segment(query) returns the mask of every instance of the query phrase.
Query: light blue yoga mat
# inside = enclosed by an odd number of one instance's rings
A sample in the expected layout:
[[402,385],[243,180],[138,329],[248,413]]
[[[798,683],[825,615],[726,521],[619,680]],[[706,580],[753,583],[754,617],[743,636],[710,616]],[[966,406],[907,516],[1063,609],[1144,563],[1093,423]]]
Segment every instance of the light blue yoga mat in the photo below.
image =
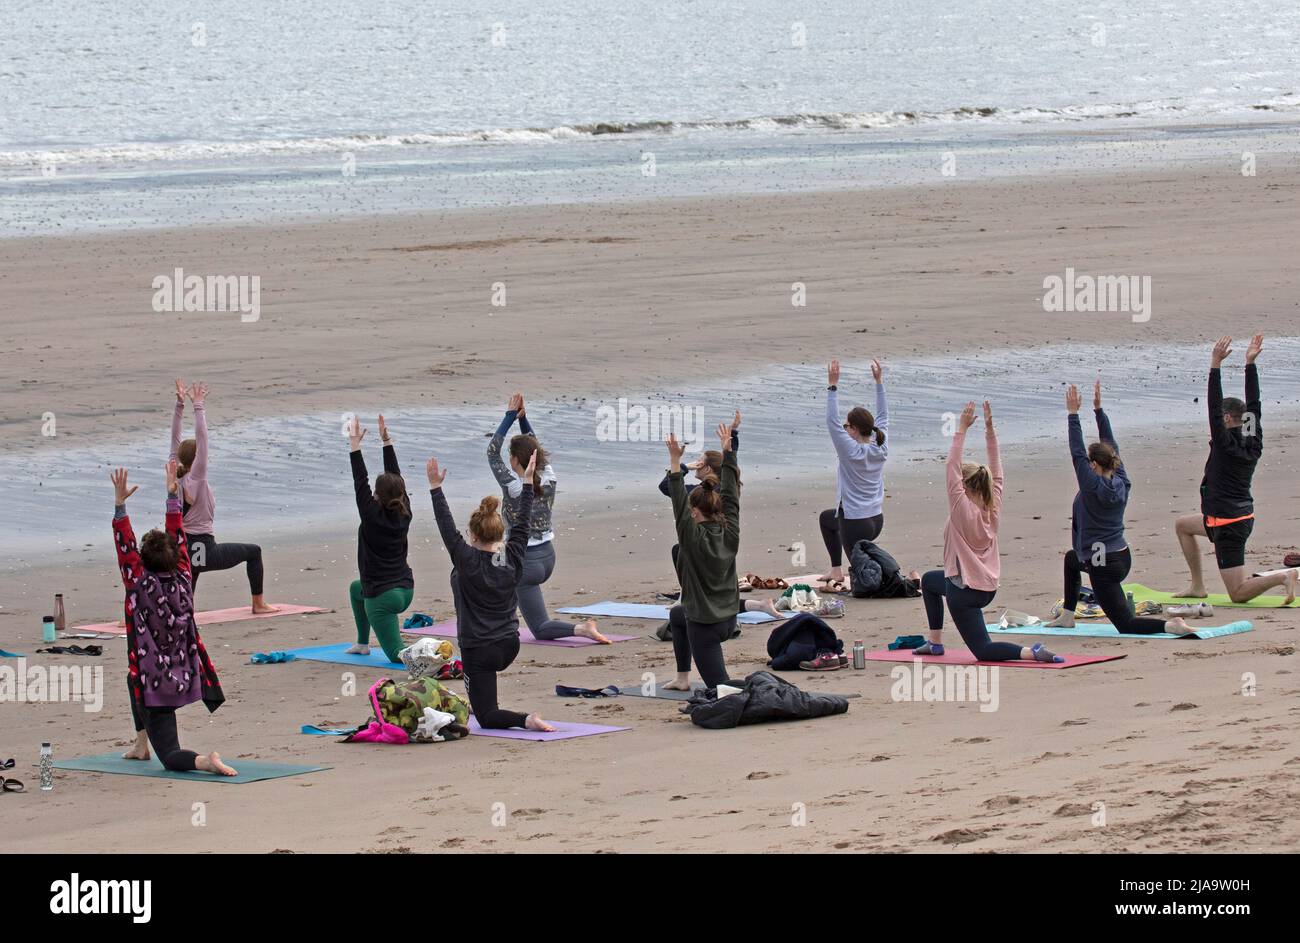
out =
[[365,656],[346,653],[346,649],[350,647],[350,643],[339,643],[331,645],[327,645],[286,650],[286,654],[290,654],[301,660],[306,660],[353,665],[372,668],[405,670],[405,666],[400,663],[389,662],[382,649],[374,648]]
[[1120,633],[1113,625],[1104,623],[1078,624],[1072,628],[1047,628],[1041,625],[1003,628],[998,625],[987,625],[990,635],[1001,634],[1032,635],[1048,637],[1055,636],[1112,638],[1129,640],[1194,638],[1206,639],[1251,631],[1254,625],[1248,621],[1237,621],[1226,625],[1200,628],[1192,636],[1182,636],[1169,633],[1161,633],[1141,635]]
[[330,767],[296,765],[223,757],[224,761],[237,770],[239,775],[231,777],[197,771],[183,772],[166,770],[155,756],[148,761],[124,759],[119,751],[58,761],[54,765],[56,769],[130,775],[208,783],[240,784],[292,776],[329,769]]
[[[627,603],[608,600],[581,607],[565,607],[557,609],[559,613],[614,617],[648,619],[666,621],[669,617],[669,607],[652,604]],[[765,612],[745,612],[737,616],[737,622],[745,624],[759,624],[778,620]]]

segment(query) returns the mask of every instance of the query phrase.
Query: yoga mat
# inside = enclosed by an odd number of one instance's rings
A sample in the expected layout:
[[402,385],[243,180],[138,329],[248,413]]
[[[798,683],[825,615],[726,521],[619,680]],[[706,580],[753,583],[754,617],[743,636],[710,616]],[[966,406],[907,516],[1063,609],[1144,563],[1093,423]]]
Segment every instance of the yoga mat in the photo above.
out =
[[[329,610],[320,607],[284,604],[277,604],[280,611],[253,615],[249,607],[239,607],[201,612],[196,614],[196,621],[199,627],[216,624],[254,619],[267,619],[282,616],[325,612]],[[68,632],[94,632],[104,634],[126,635],[126,628],[114,622],[70,626]]]
[[[600,644],[591,639],[580,637],[571,637],[552,640],[537,639],[526,626],[519,626],[521,644],[530,644],[570,648],[582,648]],[[446,639],[458,639],[457,623],[453,620],[428,627],[402,630],[403,634],[436,637]],[[612,643],[634,640],[640,636],[625,635],[610,633],[603,633]]]
[[[638,618],[665,621],[669,619],[669,607],[652,604],[628,603],[608,600],[586,606],[578,607],[565,607],[555,610],[561,613],[626,618]],[[742,624],[760,624],[779,620],[767,613],[759,612],[746,612],[737,615],[737,621]]]
[[283,764],[246,759],[222,758],[231,766],[239,771],[238,775],[231,777],[196,771],[182,772],[166,770],[155,756],[148,761],[125,760],[118,751],[54,762],[55,769],[119,774],[210,783],[240,784],[285,777],[330,769],[330,767]]
[[554,732],[541,732],[515,728],[486,730],[480,727],[476,719],[471,716],[469,724],[471,735],[501,738],[505,739],[547,742],[629,730],[629,727],[622,727],[552,721],[548,722],[557,728]]
[[621,696],[645,697],[683,701],[688,701],[696,691],[704,690],[704,685],[700,683],[693,683],[691,692],[672,690],[665,690],[661,684],[656,684],[654,694],[643,694],[641,685],[637,684],[625,686],[617,685]]
[[382,649],[373,647],[369,655],[346,654],[346,649],[350,647],[350,643],[337,643],[330,645],[326,645],[287,650],[285,654],[293,654],[297,659],[331,663],[346,664],[373,668],[407,670],[403,664],[390,662]]
[[354,732],[354,728],[345,729],[335,728],[324,728],[314,725],[301,725],[300,733],[317,736],[345,736]]
[[1254,625],[1248,621],[1237,621],[1221,626],[1207,626],[1199,629],[1191,636],[1181,636],[1169,633],[1161,633],[1142,635],[1121,633],[1112,625],[1104,623],[1077,625],[1072,628],[1046,628],[1041,625],[1003,628],[998,625],[987,625],[990,635],[1000,634],[1135,639],[1171,639],[1186,638],[1207,639],[1251,631]]
[[[1169,593],[1158,591],[1137,583],[1124,584],[1124,591],[1133,593],[1135,602],[1150,600],[1164,605],[1175,604],[1208,603],[1216,607],[1231,608],[1284,608],[1283,604],[1284,596],[1276,595],[1261,596],[1244,603],[1233,602],[1225,593],[1210,593],[1207,598],[1178,597]],[[1298,599],[1285,608],[1294,608],[1300,604]]]
[[865,658],[870,661],[909,663],[918,657],[925,664],[970,665],[1056,669],[1063,669],[1105,662],[1125,658],[1125,654],[1094,656],[1064,654],[1065,662],[1059,663],[1015,660],[998,662],[978,661],[965,649],[956,650],[948,649],[943,656],[917,656],[907,650],[867,652]]

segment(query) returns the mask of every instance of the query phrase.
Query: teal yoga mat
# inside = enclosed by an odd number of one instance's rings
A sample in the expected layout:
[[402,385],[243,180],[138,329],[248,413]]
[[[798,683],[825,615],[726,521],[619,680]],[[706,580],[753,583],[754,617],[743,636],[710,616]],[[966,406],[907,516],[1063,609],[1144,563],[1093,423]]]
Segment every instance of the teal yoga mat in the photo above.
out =
[[204,772],[179,772],[166,770],[155,757],[148,761],[126,760],[116,751],[55,762],[55,769],[129,775],[210,783],[242,784],[303,774],[330,769],[330,767],[285,764],[246,759],[222,758],[240,773],[236,777],[220,776]]
[[353,665],[372,668],[405,670],[405,666],[400,663],[389,662],[381,648],[372,648],[370,654],[365,656],[346,654],[346,649],[350,647],[350,643],[338,643],[330,645],[326,645],[286,650],[285,654],[291,654],[298,660],[306,660]]
[[[608,600],[585,606],[577,607],[563,607],[555,610],[559,613],[628,618],[640,618],[666,621],[669,617],[669,607],[661,605],[651,604],[627,603]],[[737,615],[737,622],[743,624],[759,624],[780,621],[765,612],[747,612]]]
[[1102,623],[1078,624],[1073,628],[1047,628],[1043,626],[1031,626],[1003,628],[997,625],[987,625],[990,635],[1002,634],[1029,635],[1047,637],[1058,636],[1112,638],[1129,640],[1190,638],[1207,639],[1247,632],[1253,630],[1253,624],[1248,621],[1237,621],[1226,625],[1201,627],[1192,636],[1181,636],[1168,633],[1161,633],[1144,635],[1120,633],[1113,625]]

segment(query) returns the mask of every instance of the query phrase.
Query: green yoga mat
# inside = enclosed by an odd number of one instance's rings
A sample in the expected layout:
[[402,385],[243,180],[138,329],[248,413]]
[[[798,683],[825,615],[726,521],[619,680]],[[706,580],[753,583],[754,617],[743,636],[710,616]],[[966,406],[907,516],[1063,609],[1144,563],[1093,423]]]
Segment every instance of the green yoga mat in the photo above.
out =
[[[1283,596],[1261,596],[1244,603],[1233,602],[1226,594],[1210,593],[1207,598],[1199,599],[1188,597],[1178,597],[1168,593],[1157,591],[1138,583],[1124,584],[1124,590],[1133,594],[1135,602],[1150,600],[1164,605],[1206,602],[1217,608],[1283,608]],[[1300,599],[1296,599],[1288,608],[1294,608],[1300,605]]]
[[1226,625],[1201,627],[1191,636],[1182,636],[1169,633],[1161,633],[1140,635],[1120,633],[1113,625],[1105,623],[1078,623],[1072,628],[1048,628],[1041,625],[1003,628],[999,625],[986,625],[990,635],[1006,634],[1048,637],[1056,636],[1069,637],[1091,637],[1142,640],[1187,638],[1206,639],[1251,631],[1254,625],[1248,621],[1237,621]]
[[240,772],[235,776],[220,776],[204,772],[180,772],[166,770],[155,756],[148,761],[123,759],[120,752],[108,752],[101,754],[81,757],[55,762],[55,768],[63,770],[108,773],[211,783],[240,784],[285,777],[325,770],[329,767],[284,764],[245,759],[222,758],[231,766]]

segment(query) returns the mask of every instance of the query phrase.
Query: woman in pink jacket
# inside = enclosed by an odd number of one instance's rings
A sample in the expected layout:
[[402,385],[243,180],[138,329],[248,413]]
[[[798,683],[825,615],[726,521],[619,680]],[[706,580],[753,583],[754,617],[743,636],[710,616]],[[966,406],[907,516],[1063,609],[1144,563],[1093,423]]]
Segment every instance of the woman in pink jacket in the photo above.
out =
[[968,402],[963,412],[949,452],[946,471],[949,517],[944,532],[944,569],[926,572],[920,582],[930,630],[930,641],[914,651],[918,655],[944,655],[942,640],[943,610],[945,599],[954,624],[974,657],[980,661],[1035,660],[1045,662],[1065,661],[1038,643],[1031,648],[990,640],[982,610],[993,602],[1001,576],[998,537],[1003,491],[1003,475],[989,402],[983,404],[989,465],[962,462],[966,432],[975,421],[975,402]]

